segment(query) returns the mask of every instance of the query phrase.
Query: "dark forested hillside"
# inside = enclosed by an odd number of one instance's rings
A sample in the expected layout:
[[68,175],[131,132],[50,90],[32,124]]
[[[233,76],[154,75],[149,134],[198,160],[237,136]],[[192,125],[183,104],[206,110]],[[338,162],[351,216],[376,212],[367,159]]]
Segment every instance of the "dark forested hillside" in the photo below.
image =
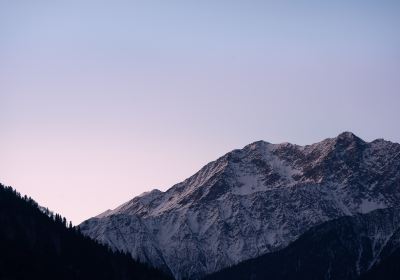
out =
[[113,252],[107,247],[96,242],[89,238],[82,235],[78,230],[67,224],[66,220],[59,215],[54,215],[49,211],[40,207],[35,201],[27,197],[23,197],[10,187],[6,187],[0,184],[0,279],[105,279],[109,280],[116,279],[167,279],[168,277],[156,270],[133,260],[129,255],[119,252]]
[[364,275],[364,279],[372,280],[383,279],[400,279],[399,261],[400,251],[399,247],[400,235],[400,210],[396,208],[390,208],[373,211],[367,214],[361,214],[350,217],[344,217],[324,223],[309,230],[298,239],[287,247],[277,252],[266,254],[257,258],[249,260],[206,277],[207,280],[220,280],[227,279],[234,280],[257,279],[280,280],[318,279],[344,280],[359,279],[360,275]]
[[400,227],[391,237],[388,241],[387,244],[380,254],[379,261],[367,272],[359,280],[382,280],[380,279],[389,280],[396,280],[400,279]]

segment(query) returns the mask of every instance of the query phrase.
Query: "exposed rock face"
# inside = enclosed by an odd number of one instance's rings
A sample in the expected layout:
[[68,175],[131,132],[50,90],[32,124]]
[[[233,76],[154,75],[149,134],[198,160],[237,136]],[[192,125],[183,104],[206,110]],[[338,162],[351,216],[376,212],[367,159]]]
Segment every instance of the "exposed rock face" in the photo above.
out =
[[240,150],[235,150],[208,164],[193,176],[163,192],[155,190],[137,197],[115,209],[88,220],[80,225],[82,232],[115,248],[131,252],[134,257],[171,272],[178,279],[186,277],[197,278],[248,259],[283,248],[313,226],[340,217],[400,205],[400,145],[382,140],[367,143],[351,133],[345,132],[336,137],[309,146],[300,146],[287,143],[273,144],[261,141],[253,143]]

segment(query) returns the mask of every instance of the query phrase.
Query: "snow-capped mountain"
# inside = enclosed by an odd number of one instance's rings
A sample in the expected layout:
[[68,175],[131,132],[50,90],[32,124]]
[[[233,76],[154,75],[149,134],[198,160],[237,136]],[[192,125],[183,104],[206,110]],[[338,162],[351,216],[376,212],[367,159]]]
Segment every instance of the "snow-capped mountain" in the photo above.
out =
[[90,219],[80,225],[81,232],[117,249],[129,251],[134,257],[170,272],[177,278],[198,278],[242,261],[284,248],[307,230],[316,225],[343,216],[349,216],[378,209],[398,206],[400,201],[400,144],[379,140],[367,143],[348,131],[336,137],[312,145],[302,146],[287,143],[273,144],[262,141],[253,143],[240,150],[235,150],[208,164],[191,177],[163,192],[155,190],[134,198],[117,208]]

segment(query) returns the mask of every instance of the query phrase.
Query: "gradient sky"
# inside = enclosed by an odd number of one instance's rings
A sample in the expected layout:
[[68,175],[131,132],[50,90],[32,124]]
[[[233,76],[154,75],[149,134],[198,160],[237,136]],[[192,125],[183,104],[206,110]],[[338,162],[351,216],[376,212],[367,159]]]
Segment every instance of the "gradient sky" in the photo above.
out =
[[14,187],[76,223],[122,203],[143,192],[155,188],[164,190],[191,175],[205,164],[231,150],[261,139],[271,142],[313,143],[349,130],[369,141],[379,137],[400,143],[400,1],[234,1],[150,1],[84,1],[38,1],[0,0],[0,181]]

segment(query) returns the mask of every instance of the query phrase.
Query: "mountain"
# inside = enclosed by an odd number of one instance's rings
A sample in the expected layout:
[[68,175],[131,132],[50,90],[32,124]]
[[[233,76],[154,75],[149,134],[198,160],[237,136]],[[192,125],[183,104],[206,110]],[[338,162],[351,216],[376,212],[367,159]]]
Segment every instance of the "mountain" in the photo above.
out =
[[[386,268],[374,273],[371,267],[380,267],[388,261],[387,251],[399,250],[400,244],[399,240],[400,226],[400,208],[389,208],[376,210],[366,214],[357,214],[353,216],[342,217],[314,227],[302,235],[298,239],[282,250],[264,255],[254,259],[249,260],[206,277],[205,280],[239,279],[243,280],[247,279],[256,280],[260,279],[279,280],[317,279],[346,280],[358,279],[362,274],[366,280],[373,273],[380,276],[372,279],[396,279],[382,276],[390,270]],[[400,273],[394,274],[390,275],[399,277]],[[397,266],[400,259],[397,257]]]
[[114,248],[130,252],[133,257],[172,273],[177,279],[188,278],[195,279],[252,258],[283,249],[309,229],[321,223],[345,216],[350,216],[375,210],[398,206],[400,195],[400,145],[380,139],[368,143],[348,131],[334,138],[326,139],[316,144],[301,146],[288,143],[272,144],[262,141],[255,142],[239,150],[234,150],[205,166],[194,175],[164,192],[156,190],[138,196],[113,210],[108,211],[82,223],[79,228],[86,235],[108,244]]
[[13,189],[0,184],[0,279],[8,280],[31,279],[47,279],[76,280],[85,279],[124,280],[133,279],[137,280],[156,279],[162,280],[170,278],[157,270],[135,261],[127,254],[113,251],[108,247],[100,244],[83,235],[71,226],[67,227],[66,219],[39,206],[32,198],[23,197]]

